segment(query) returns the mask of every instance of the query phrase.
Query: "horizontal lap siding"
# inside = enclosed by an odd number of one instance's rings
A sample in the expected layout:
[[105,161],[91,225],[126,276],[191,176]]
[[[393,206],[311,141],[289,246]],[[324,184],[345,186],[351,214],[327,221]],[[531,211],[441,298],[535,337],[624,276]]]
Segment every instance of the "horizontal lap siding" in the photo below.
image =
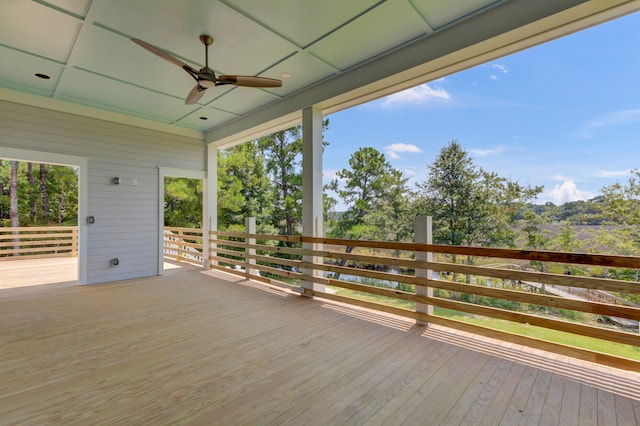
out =
[[[201,140],[175,135],[17,104],[0,101],[0,146],[43,152],[43,162],[47,152],[88,158],[88,215],[96,217],[96,223],[87,227],[87,283],[95,283],[156,275],[159,249],[158,244],[158,231],[159,223],[158,166],[200,171],[205,171],[205,148]],[[112,267],[109,260],[116,257],[120,258],[120,266]],[[111,180],[116,176],[121,178],[121,185],[114,185]]]

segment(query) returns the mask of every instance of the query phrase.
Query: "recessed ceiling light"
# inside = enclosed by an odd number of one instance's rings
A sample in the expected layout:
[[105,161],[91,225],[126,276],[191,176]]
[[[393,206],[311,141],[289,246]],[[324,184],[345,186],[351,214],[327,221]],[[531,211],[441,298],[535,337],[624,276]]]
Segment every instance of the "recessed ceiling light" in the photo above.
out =
[[47,80],[50,79],[50,76],[45,74],[40,73],[36,73],[35,76],[39,78]]
[[288,72],[284,72],[280,74],[283,79],[288,79],[292,77],[292,74]]
[[198,117],[202,120],[208,120],[208,117],[202,116]]

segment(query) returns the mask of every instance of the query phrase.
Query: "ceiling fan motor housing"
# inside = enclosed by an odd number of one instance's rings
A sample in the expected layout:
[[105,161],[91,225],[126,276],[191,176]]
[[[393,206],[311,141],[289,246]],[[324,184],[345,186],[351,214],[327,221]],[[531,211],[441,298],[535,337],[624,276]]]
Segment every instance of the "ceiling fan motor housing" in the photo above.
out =
[[217,79],[213,70],[207,67],[203,67],[198,73],[197,78],[198,82],[202,87],[209,88],[215,86]]

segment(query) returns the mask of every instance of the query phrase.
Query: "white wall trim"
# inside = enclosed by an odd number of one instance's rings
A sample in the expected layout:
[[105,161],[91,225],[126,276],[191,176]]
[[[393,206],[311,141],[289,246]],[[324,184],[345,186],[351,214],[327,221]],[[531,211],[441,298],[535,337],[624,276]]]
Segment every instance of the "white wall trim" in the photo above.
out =
[[87,283],[87,228],[86,217],[88,209],[88,158],[48,152],[43,151],[29,150],[5,147],[0,146],[0,158],[10,160],[44,163],[57,165],[74,166],[79,167],[78,176],[78,284],[83,285]]

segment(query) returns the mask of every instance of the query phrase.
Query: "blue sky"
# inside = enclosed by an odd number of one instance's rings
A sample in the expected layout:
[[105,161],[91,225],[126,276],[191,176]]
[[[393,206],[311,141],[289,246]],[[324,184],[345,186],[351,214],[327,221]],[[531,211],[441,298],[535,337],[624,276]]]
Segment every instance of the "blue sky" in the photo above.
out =
[[[601,188],[615,182],[626,182],[632,169],[640,168],[640,37],[640,13],[636,13],[420,86],[353,108],[330,115],[330,126],[324,137],[330,144],[323,155],[325,183],[335,177],[335,172],[348,166],[348,158],[360,147],[371,146],[384,153],[392,166],[404,172],[415,183],[426,179],[427,169],[443,146],[455,138],[470,153],[476,165],[525,185],[544,185],[544,192],[536,202],[561,204],[568,201],[589,199],[600,193]],[[344,210],[344,204],[339,204],[335,210]]]

